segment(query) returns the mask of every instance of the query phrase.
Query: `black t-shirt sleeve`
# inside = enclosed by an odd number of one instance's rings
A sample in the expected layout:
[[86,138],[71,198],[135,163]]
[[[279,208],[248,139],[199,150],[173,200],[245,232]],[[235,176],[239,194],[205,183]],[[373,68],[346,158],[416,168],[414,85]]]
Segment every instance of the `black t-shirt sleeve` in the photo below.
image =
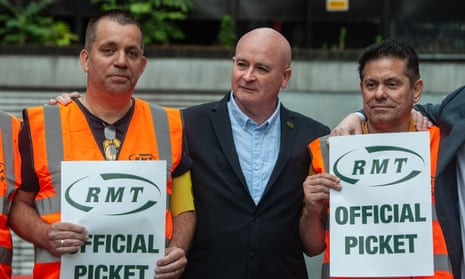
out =
[[180,162],[173,172],[172,175],[173,178],[178,177],[182,175],[191,168],[192,162],[188,150],[187,142],[185,136],[184,132],[183,134],[182,153],[181,161]]
[[23,111],[23,125],[20,131],[19,138],[19,148],[22,161],[21,163],[22,181],[19,189],[29,192],[39,192],[39,181],[36,173],[35,173],[33,160],[32,145],[29,122],[26,111]]

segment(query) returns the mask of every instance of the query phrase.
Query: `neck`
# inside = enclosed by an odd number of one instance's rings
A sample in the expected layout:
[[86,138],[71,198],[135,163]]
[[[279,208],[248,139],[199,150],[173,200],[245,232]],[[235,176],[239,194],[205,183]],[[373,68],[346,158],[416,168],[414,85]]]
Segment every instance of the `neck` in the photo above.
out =
[[404,122],[396,126],[391,123],[389,123],[386,125],[373,125],[373,123],[368,122],[364,122],[364,133],[390,133],[415,131],[415,128],[414,123],[412,118],[408,122]]
[[80,100],[83,105],[90,113],[109,124],[113,124],[120,119],[128,112],[132,105],[132,100],[130,97],[125,99],[111,99],[99,101],[94,100],[90,95],[87,94],[80,99]]
[[239,109],[251,119],[258,125],[262,124],[273,115],[274,111],[275,113],[276,106],[272,108],[270,107],[255,107],[252,109],[247,108],[249,107],[241,106],[238,102]]

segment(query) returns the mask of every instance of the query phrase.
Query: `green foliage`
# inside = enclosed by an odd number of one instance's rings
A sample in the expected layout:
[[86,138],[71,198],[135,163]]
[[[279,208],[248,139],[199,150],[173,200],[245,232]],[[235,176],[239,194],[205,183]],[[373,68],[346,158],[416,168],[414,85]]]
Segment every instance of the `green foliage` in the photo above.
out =
[[346,27],[342,27],[339,34],[339,48],[340,50],[344,50],[345,48],[345,41],[347,33],[347,29]]
[[129,12],[138,20],[142,27],[144,34],[144,43],[147,44],[160,43],[165,44],[169,44],[174,40],[182,40],[185,36],[181,29],[176,24],[177,21],[181,21],[187,19],[187,13],[193,8],[192,3],[188,0],[128,0],[124,1],[116,0],[91,0],[91,4],[100,4],[102,10],[119,9],[124,10]]
[[328,45],[328,43],[323,43],[321,48],[325,50],[338,51],[343,50],[345,49],[345,45],[347,34],[347,28],[344,26],[340,28],[339,37],[338,35],[338,40],[337,44],[334,44]]
[[226,48],[232,48],[234,45],[236,41],[237,37],[235,31],[233,18],[229,15],[224,15],[221,20],[220,33],[219,31],[218,37],[220,45]]
[[64,22],[55,20],[42,14],[48,7],[54,3],[54,0],[31,1],[26,5],[22,4],[22,1],[16,1],[0,0],[0,6],[7,11],[0,15],[0,39],[2,43],[9,44],[16,44],[23,45],[27,44],[50,45],[66,46],[78,40],[78,36],[71,32],[70,27]]

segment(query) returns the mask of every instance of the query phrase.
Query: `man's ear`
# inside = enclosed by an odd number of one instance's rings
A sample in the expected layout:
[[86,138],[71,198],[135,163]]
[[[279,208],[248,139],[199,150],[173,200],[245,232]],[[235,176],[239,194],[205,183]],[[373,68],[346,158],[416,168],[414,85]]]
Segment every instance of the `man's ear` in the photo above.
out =
[[282,89],[286,88],[287,85],[291,77],[292,71],[292,70],[290,67],[286,69],[283,74],[283,79],[281,83],[281,87]]
[[82,68],[84,72],[87,72],[88,70],[88,60],[89,54],[87,50],[86,49],[82,49],[80,53],[80,63]]
[[422,95],[423,87],[423,81],[420,79],[416,81],[413,87],[413,99],[414,103],[417,103],[420,99]]

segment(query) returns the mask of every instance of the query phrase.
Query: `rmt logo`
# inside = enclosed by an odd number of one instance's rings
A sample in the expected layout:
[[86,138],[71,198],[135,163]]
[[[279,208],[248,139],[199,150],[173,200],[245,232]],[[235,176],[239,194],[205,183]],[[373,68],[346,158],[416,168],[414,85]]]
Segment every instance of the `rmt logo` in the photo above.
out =
[[[372,183],[367,183],[371,186],[385,186],[397,184],[413,179],[420,174],[425,164],[425,160],[419,154],[412,150],[396,146],[369,146],[361,149],[349,151],[337,159],[333,167],[334,174],[340,178],[344,182],[355,185],[360,182],[375,181]],[[344,174],[340,167],[342,164],[352,166],[346,169]]]
[[[160,201],[162,188],[153,182],[143,177],[125,173],[102,173],[102,174],[84,177],[72,182],[65,192],[65,200],[71,206],[81,211],[88,212],[93,211],[99,212],[100,215],[112,216],[133,214],[142,211],[146,210],[156,205]],[[128,207],[121,207],[122,203],[130,205]]]

